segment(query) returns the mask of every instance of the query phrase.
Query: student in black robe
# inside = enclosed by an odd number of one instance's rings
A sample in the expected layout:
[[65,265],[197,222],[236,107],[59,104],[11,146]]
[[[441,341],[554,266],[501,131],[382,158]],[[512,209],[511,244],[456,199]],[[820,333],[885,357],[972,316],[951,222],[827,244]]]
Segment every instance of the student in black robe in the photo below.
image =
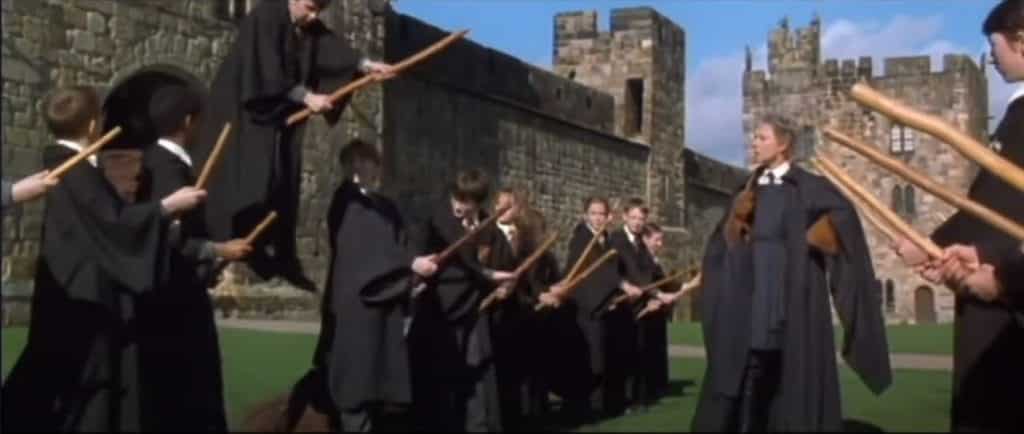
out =
[[[522,354],[524,370],[524,385],[521,393],[526,427],[536,427],[545,421],[551,410],[549,392],[555,391],[555,387],[559,381],[557,367],[557,360],[563,358],[566,353],[555,336],[559,327],[562,327],[568,317],[562,312],[535,311],[535,307],[544,293],[558,285],[561,275],[558,261],[553,252],[548,249],[526,273],[525,284],[514,294],[524,317],[524,326],[520,334],[522,341]],[[518,220],[521,226],[526,232],[530,252],[535,251],[550,234],[545,216],[540,211],[528,206]]]
[[[703,261],[702,322],[708,364],[691,430],[698,431],[837,431],[842,429],[842,415],[829,294],[845,330],[842,351],[845,360],[875,394],[883,392],[892,381],[880,297],[864,233],[854,208],[830,183],[788,162],[794,135],[786,120],[767,116],[755,131],[753,147],[760,166],[734,201],[733,208],[711,234]],[[808,245],[808,227],[827,216],[841,247],[832,256],[826,248]]]
[[[642,348],[644,352],[641,358],[645,363],[641,372],[644,377],[649,396],[648,405],[652,405],[667,393],[669,382],[669,365],[667,324],[671,311],[663,308],[659,308],[638,321],[646,336],[646,346]],[[647,250],[654,281],[659,281],[665,278],[666,274],[660,262],[658,255],[663,247],[664,233],[660,226],[649,221],[644,227],[642,235],[643,242]],[[661,306],[661,300],[644,297],[645,302]]]
[[[498,300],[487,312],[494,340],[495,366],[501,403],[503,431],[521,431],[536,418],[544,414],[546,407],[547,381],[544,362],[551,349],[544,328],[546,315],[533,312],[539,293],[547,289],[557,278],[557,263],[552,264],[553,256],[544,256],[521,276]],[[499,191],[495,205],[495,211],[508,206],[507,211],[499,217],[496,223],[497,230],[490,231],[481,249],[482,263],[492,270],[515,271],[540,245],[546,235],[542,214],[530,208],[526,193],[521,190],[506,187]]]
[[[1022,312],[998,300],[984,300],[974,291],[961,291],[956,300],[954,327],[954,378],[951,426],[952,431],[1020,431],[1024,426],[1019,404],[1020,391],[1024,389],[1024,376],[1019,373],[1024,363],[1024,325],[1018,320]],[[991,11],[983,25],[983,32],[989,39],[996,68],[1007,82],[1024,82],[1024,0],[1004,0]],[[1001,231],[968,213],[958,212],[940,225],[930,236],[940,247],[958,244],[974,246],[981,262],[997,267],[1018,248],[1019,242]],[[1000,214],[1018,222],[1024,222],[1024,193],[982,168],[968,191],[968,198]],[[1009,101],[1006,111],[992,138],[994,149],[1003,157],[1020,167],[1024,166],[1024,91],[1018,88]],[[905,239],[894,244],[907,265],[924,268],[924,278],[937,282],[941,280],[940,263],[926,263],[928,257]],[[1011,281],[1011,292],[1017,291],[1024,282]]]
[[[554,368],[566,380],[562,387],[566,403],[565,410],[570,420],[577,422],[589,421],[608,413],[606,370],[608,351],[606,340],[607,321],[601,316],[601,310],[608,302],[621,283],[615,260],[604,263],[582,281],[560,310],[566,312],[567,319],[559,329],[558,339],[564,349],[563,362]],[[563,279],[568,275],[593,237],[598,236],[598,240],[579,269],[580,273],[591,263],[604,255],[612,248],[607,239],[607,231],[598,232],[610,218],[610,207],[607,199],[600,197],[589,197],[584,201],[582,220],[573,230],[569,243]]]
[[[499,294],[495,302],[483,315],[490,324],[494,357],[494,365],[501,411],[501,431],[514,431],[522,426],[525,407],[522,394],[525,384],[525,363],[529,358],[524,352],[524,341],[525,311],[518,298],[525,290],[526,282],[518,281]],[[503,208],[508,209],[496,219],[495,230],[488,230],[481,236],[478,255],[482,265],[494,270],[513,271],[526,257],[533,248],[533,240],[528,237],[520,218],[526,207],[525,194],[515,189],[507,187],[498,191],[494,205],[494,213]]]
[[399,411],[407,410],[412,403],[412,388],[408,349],[404,333],[407,304],[413,276],[430,277],[437,269],[432,256],[414,256],[414,246],[408,245],[406,226],[394,202],[379,191],[382,180],[380,153],[374,145],[357,140],[349,143],[341,153],[341,162],[344,172],[349,175],[335,193],[327,217],[330,230],[332,254],[322,309],[321,335],[314,355],[314,369],[320,372],[341,429],[346,432],[367,432],[381,429]]
[[[220,350],[212,303],[207,290],[221,261],[239,261],[252,250],[243,238],[221,243],[210,241],[204,227],[200,210],[182,216],[170,225],[166,245],[169,250],[169,267],[162,279],[167,285],[139,297],[140,333],[140,359],[143,366],[143,382],[154,420],[148,431],[198,432],[227,432],[227,424],[224,402]],[[139,200],[155,200],[183,187],[195,184],[194,166],[188,149],[193,146],[201,111],[201,99],[197,91],[185,85],[167,84],[155,91],[149,101],[149,115],[158,139],[144,150],[143,165],[148,182]]]
[[618,253],[618,267],[624,293],[629,296],[624,306],[605,312],[606,317],[610,324],[608,336],[610,343],[608,374],[613,393],[611,397],[613,415],[623,410],[630,412],[642,411],[651,404],[651,396],[644,379],[645,362],[644,355],[649,343],[647,330],[639,325],[634,315],[639,311],[635,307],[642,297],[639,288],[653,282],[653,263],[642,239],[642,232],[648,217],[648,209],[640,198],[630,198],[623,208],[623,219],[625,223],[621,229],[610,233],[609,243]]
[[[99,169],[95,157],[73,167],[46,197],[40,257],[37,266],[27,345],[3,386],[3,431],[139,431],[145,427],[139,376],[136,297],[159,286],[157,274],[166,263],[161,239],[173,215],[192,209],[204,198],[205,192],[186,186],[161,200],[133,205],[124,203]],[[44,166],[51,171],[98,137],[99,100],[94,90],[87,87],[59,88],[47,99],[44,116],[58,143],[43,150]]]
[[[508,290],[507,283],[494,289],[495,283],[508,281],[512,276],[510,272],[487,269],[480,263],[478,255],[479,240],[466,244],[452,257],[442,264],[425,291],[414,300],[414,317],[409,333],[413,368],[414,396],[417,427],[429,431],[493,431],[501,428],[500,408],[494,369],[490,324],[478,314],[479,303],[493,290]],[[447,196],[437,205],[415,233],[415,244],[418,254],[436,254],[448,247],[487,218],[480,208],[489,193],[489,180],[480,170],[472,169],[457,174]]]
[[302,288],[315,291],[315,285],[303,272],[296,253],[295,232],[300,193],[301,145],[297,140],[297,128],[285,126],[286,117],[307,107],[316,112],[331,112],[333,120],[340,111],[331,105],[327,94],[350,81],[360,72],[383,72],[389,69],[388,65],[363,59],[347,42],[341,29],[329,29],[316,17],[329,2],[325,0],[263,0],[239,23],[237,36],[219,68],[212,83],[209,107],[204,112],[196,153],[197,167],[204,165],[225,123],[230,121],[233,128],[223,151],[222,160],[210,180],[210,199],[205,209],[208,228],[214,240],[224,240],[243,236],[272,210],[278,211],[279,220],[268,230],[266,247],[272,247],[272,254],[265,248],[255,250],[248,260],[254,271],[266,279],[277,275]]

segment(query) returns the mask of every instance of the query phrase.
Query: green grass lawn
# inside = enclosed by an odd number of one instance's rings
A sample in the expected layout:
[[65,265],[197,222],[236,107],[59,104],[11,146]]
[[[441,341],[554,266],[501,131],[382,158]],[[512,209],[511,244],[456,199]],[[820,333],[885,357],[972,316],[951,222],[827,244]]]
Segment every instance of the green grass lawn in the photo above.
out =
[[[907,353],[945,355],[952,355],[952,339],[953,333],[952,324],[935,324],[933,325],[893,325],[887,327],[887,336],[891,353]],[[692,322],[674,322],[669,324],[669,338],[671,343],[679,345],[686,345],[703,346],[703,338],[700,324]],[[835,332],[837,347],[841,341],[841,326],[835,326]]]
[[[253,405],[285,391],[303,374],[309,365],[316,338],[312,335],[221,329],[226,394],[230,423],[236,427],[245,412]],[[917,371],[895,371],[894,386],[880,397],[873,396],[847,368],[841,368],[845,418],[878,427],[886,431],[938,431],[948,429],[948,404],[950,397],[951,378],[949,373]],[[622,417],[578,428],[582,432],[632,431],[687,431],[692,417],[705,365],[700,359],[675,359],[672,364],[673,394],[647,413]],[[5,376],[24,346],[26,334],[25,328],[3,329],[3,372]]]

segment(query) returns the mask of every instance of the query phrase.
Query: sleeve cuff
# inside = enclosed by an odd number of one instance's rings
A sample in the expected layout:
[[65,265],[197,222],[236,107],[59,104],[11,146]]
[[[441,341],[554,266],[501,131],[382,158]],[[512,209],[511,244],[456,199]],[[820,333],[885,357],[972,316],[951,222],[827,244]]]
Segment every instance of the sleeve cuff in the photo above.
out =
[[9,206],[13,204],[13,184],[3,180],[2,187],[2,204],[3,208],[7,208]]
[[198,260],[203,261],[211,261],[217,258],[216,251],[214,247],[214,242],[208,241],[203,243],[199,251],[198,256]]
[[299,103],[303,103],[305,96],[309,93],[309,89],[301,85],[297,85],[291,89],[288,93],[288,98],[294,102]]

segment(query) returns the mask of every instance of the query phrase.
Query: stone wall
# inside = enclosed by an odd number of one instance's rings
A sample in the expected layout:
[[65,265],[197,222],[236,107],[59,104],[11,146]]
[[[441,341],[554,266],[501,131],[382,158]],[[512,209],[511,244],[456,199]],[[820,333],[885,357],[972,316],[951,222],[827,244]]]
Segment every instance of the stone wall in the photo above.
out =
[[[3,136],[3,169],[5,180],[24,176],[41,169],[41,149],[52,140],[39,114],[46,94],[57,85],[92,84],[104,92],[132,73],[146,67],[169,66],[192,74],[209,84],[234,38],[237,18],[244,15],[245,9],[232,10],[232,2],[243,9],[256,3],[225,0],[183,0],[179,1],[141,0],[129,2],[105,0],[4,0],[2,4],[3,42],[3,97],[2,114]],[[304,260],[318,281],[322,281],[325,265],[326,241],[318,242],[324,233],[323,220],[328,196],[338,178],[332,168],[337,145],[356,135],[373,136],[351,110],[345,112],[341,121],[330,127],[318,116],[305,124],[304,162],[299,235]],[[41,224],[42,203],[38,201],[15,209],[3,219],[3,290],[8,321],[19,322],[24,316],[24,302],[30,297]],[[365,0],[336,0],[323,17],[341,26],[354,45],[371,56],[382,57],[383,18],[370,15]],[[380,87],[361,92],[353,101],[358,111],[380,119]]]
[[[411,220],[419,219],[457,169],[480,166],[493,176],[497,185],[519,185],[531,190],[533,203],[547,215],[550,227],[565,232],[578,220],[584,196],[643,197],[653,206],[652,220],[667,228],[666,263],[673,268],[695,259],[742,171],[685,150],[684,99],[685,32],[649,7],[613,10],[610,32],[597,33],[595,13],[569,13],[556,16],[556,71],[532,66],[514,57],[466,39],[399,78],[357,92],[337,123],[329,124],[317,115],[303,123],[303,166],[298,234],[301,258],[316,282],[324,281],[329,252],[325,213],[332,192],[343,179],[336,160],[342,144],[356,136],[382,146],[386,161],[386,191],[396,197]],[[3,87],[4,177],[24,176],[39,168],[41,147],[51,140],[37,114],[46,91],[60,84],[85,83],[106,89],[141,67],[169,64],[209,82],[233,38],[235,24],[255,1],[213,0],[115,2],[99,0],[57,1],[3,1]],[[397,13],[370,14],[367,0],[337,0],[321,15],[330,27],[341,30],[366,56],[395,63],[444,37],[448,31]],[[4,295],[16,294],[18,304],[29,299],[42,205],[36,202],[4,217]],[[243,316],[304,317],[303,310],[317,303],[314,295],[295,296],[276,282],[261,282],[239,269],[240,301],[218,296],[228,310],[238,301]],[[627,102],[628,79],[643,80],[642,92]],[[624,134],[625,120],[636,114],[643,121],[631,134]],[[593,19],[567,23],[564,17],[593,15]],[[555,250],[564,260],[565,238]]]
[[[945,55],[941,70],[933,72],[929,56],[916,56],[884,59],[884,71],[879,75],[873,75],[872,59],[867,57],[839,61],[832,59],[813,65],[797,60],[791,64],[776,60],[775,70],[768,73],[747,69],[744,74],[744,130],[750,136],[758,118],[769,111],[790,117],[801,127],[797,156],[802,161],[819,146],[885,203],[894,205],[919,232],[927,234],[954,212],[952,207],[903,181],[851,151],[822,139],[818,126],[825,125],[834,127],[875,145],[956,191],[965,192],[977,171],[977,167],[948,146],[928,136],[909,129],[902,129],[886,117],[868,110],[848,98],[845,92],[859,80],[865,80],[874,88],[919,110],[941,117],[979,140],[986,142],[987,102],[987,84],[983,71],[969,57],[961,55]],[[868,235],[876,272],[884,287],[892,287],[883,296],[890,321],[928,321],[933,311],[938,321],[951,321],[953,314],[953,297],[947,290],[933,287],[902,266],[880,233],[869,226]],[[892,148],[894,127],[897,140],[910,140],[915,147],[911,152]],[[769,44],[769,59],[796,59],[801,56],[772,52],[778,45]],[[789,32],[781,29],[772,34],[772,38],[781,38],[778,32]],[[819,24],[816,19],[811,25],[812,29]],[[907,191],[914,191],[906,201]]]
[[[450,178],[460,169],[479,167],[491,175],[496,186],[518,185],[531,191],[531,202],[546,215],[550,228],[564,234],[554,250],[563,261],[569,230],[578,220],[583,199],[590,195],[630,196],[643,195],[649,147],[611,135],[612,97],[600,91],[591,89],[470,41],[462,41],[414,73],[384,85],[385,119],[385,150],[389,182],[386,189],[397,197],[407,214],[415,220],[439,200]],[[397,60],[445,36],[442,30],[403,15],[390,27],[408,36],[388,39]]]
[[[79,84],[95,85],[103,92],[131,72],[151,65],[174,65],[209,81],[233,36],[233,25],[218,18],[215,12],[216,2],[193,0],[171,2],[153,1],[120,2],[93,0],[64,1],[48,0],[3,0],[2,5],[3,42],[2,47],[3,102],[2,107],[3,145],[2,161],[5,179],[19,178],[41,169],[41,149],[52,141],[40,114],[46,93],[58,85]],[[33,274],[41,225],[42,203],[37,201],[18,208],[3,217],[3,291],[26,294]]]
[[642,190],[634,193],[646,199],[651,208],[651,218],[666,227],[667,253],[673,257],[667,259],[673,263],[679,259],[676,255],[686,238],[683,226],[685,174],[681,159],[685,141],[685,31],[650,7],[619,8],[611,11],[609,32],[598,31],[596,11],[562,12],[555,16],[554,69],[558,74],[607,92],[615,99],[615,133],[650,146],[646,184]]

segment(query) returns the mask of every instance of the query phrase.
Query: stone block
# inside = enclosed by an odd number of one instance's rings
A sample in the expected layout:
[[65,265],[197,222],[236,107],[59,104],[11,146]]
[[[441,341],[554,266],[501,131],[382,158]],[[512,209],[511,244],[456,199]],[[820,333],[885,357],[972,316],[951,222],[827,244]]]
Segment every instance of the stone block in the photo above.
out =
[[95,12],[87,12],[86,14],[87,30],[92,33],[97,34],[101,34],[106,33],[107,29],[107,24],[105,16],[99,13]]

